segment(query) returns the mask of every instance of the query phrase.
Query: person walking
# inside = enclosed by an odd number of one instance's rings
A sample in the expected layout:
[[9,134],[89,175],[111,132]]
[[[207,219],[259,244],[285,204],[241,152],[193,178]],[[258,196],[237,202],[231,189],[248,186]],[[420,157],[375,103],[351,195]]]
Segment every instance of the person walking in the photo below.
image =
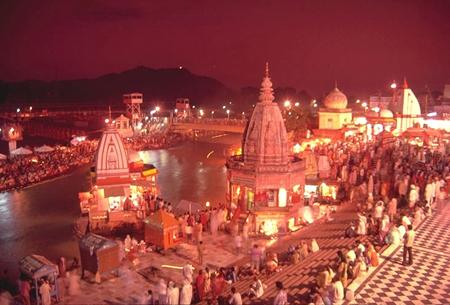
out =
[[203,264],[203,260],[204,250],[203,241],[199,241],[198,245],[197,246],[198,257],[199,265],[202,266]]
[[285,290],[282,282],[280,281],[278,281],[275,283],[278,290],[278,292],[274,300],[273,305],[284,305],[288,304],[287,298],[287,294],[286,290]]
[[405,235],[404,238],[403,260],[403,265],[412,265],[413,261],[413,256],[412,249],[415,237],[415,230],[414,232],[413,227],[410,223],[410,225],[408,225],[408,230]]
[[251,251],[251,265],[253,270],[256,270],[256,273],[259,273],[260,269],[260,265],[262,253],[257,244],[254,244],[253,248]]
[[190,305],[192,301],[193,290],[192,287],[191,282],[188,281],[190,280],[184,279],[183,281],[183,285],[181,289],[180,298],[180,305]]

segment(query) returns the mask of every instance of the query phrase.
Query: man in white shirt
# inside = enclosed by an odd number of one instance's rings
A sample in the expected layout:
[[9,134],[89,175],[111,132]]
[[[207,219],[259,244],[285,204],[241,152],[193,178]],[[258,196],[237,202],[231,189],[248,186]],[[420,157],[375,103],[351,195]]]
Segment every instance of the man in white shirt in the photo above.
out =
[[229,304],[232,305],[242,305],[242,300],[241,296],[239,292],[237,292],[235,287],[232,287],[231,290],[232,295],[230,299],[229,300]]
[[189,283],[192,283],[193,281],[193,275],[194,269],[190,262],[186,262],[188,263],[183,267],[183,275],[185,279],[189,281]]
[[333,290],[333,304],[340,304],[343,302],[344,298],[344,288],[342,283],[339,279],[338,277],[335,277],[333,285],[332,284]]
[[350,247],[349,248],[346,254],[346,259],[347,257],[348,262],[350,262],[354,263],[356,259],[356,254],[354,250]]
[[[412,249],[415,237],[415,232],[413,229],[412,225],[408,225],[408,230],[405,235],[404,240],[403,259],[403,265],[412,265],[413,262]],[[407,262],[407,258],[408,256],[408,260]]]

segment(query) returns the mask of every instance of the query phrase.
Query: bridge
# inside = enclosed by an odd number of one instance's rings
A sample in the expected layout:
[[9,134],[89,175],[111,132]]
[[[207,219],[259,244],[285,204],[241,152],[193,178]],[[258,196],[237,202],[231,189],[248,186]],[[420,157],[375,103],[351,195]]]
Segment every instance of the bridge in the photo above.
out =
[[171,125],[172,131],[186,131],[184,132],[193,131],[218,131],[232,133],[244,133],[246,122],[245,120],[229,119],[205,119],[184,119],[182,120],[174,119]]

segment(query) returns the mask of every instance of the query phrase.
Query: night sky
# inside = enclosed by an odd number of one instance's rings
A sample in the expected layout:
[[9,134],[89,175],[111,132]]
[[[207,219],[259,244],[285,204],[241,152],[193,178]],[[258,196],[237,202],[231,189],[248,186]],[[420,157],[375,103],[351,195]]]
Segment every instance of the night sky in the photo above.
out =
[[392,80],[407,77],[411,86],[420,90],[427,84],[434,89],[442,90],[444,83],[450,83],[450,0],[401,1],[385,0],[335,1],[249,1],[154,1],[70,0],[40,1],[1,0],[0,5],[0,79],[7,80],[40,79],[46,80],[93,77],[112,72],[119,72],[140,65],[156,68],[184,66],[196,74],[211,76],[234,88],[259,84],[263,73],[265,61],[269,61],[275,85],[302,88],[317,92],[328,91],[336,79],[343,90],[380,90]]

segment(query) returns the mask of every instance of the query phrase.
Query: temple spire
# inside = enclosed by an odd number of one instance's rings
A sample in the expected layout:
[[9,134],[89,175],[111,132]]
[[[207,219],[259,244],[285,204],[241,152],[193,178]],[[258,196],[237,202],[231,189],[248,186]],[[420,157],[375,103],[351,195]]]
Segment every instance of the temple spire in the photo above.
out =
[[408,89],[409,87],[407,82],[406,77],[404,77],[403,82],[403,89]]
[[274,99],[272,84],[269,74],[269,64],[270,63],[266,62],[265,73],[265,75],[261,84],[260,94],[259,99],[261,103],[272,103]]

